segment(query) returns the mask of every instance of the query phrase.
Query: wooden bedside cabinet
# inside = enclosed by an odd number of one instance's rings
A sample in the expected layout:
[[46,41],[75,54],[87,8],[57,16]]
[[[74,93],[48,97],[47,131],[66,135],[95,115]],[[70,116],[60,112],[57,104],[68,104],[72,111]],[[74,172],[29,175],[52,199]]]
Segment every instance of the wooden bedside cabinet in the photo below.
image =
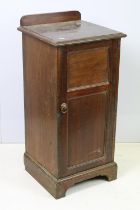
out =
[[25,169],[56,198],[63,197],[68,188],[78,182],[98,176],[106,176],[109,181],[116,179],[117,173],[117,166],[114,160],[114,147],[118,86],[120,47],[120,39],[126,36],[125,34],[81,20],[80,12],[76,11],[64,12],[23,16],[21,19],[21,26],[17,29],[23,32],[23,55],[24,77],[25,118],[25,143],[26,149],[25,156]]

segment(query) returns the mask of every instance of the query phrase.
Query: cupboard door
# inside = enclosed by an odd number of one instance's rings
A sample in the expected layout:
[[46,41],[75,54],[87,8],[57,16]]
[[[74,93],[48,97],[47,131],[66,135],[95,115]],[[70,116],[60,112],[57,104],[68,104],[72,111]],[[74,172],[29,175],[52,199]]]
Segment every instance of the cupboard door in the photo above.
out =
[[71,99],[68,100],[68,120],[67,124],[68,128],[67,134],[68,133],[67,142],[68,140],[68,167],[78,166],[79,165],[84,163],[84,164],[102,157],[104,154],[104,141],[105,127],[106,115],[107,93],[105,92],[100,92],[102,93],[97,93],[79,97],[75,97]]
[[[92,168],[113,161],[113,153],[115,126],[115,119],[117,96],[116,92],[117,88],[117,69],[114,65],[112,60],[117,59],[116,54],[112,55],[114,51],[112,41],[105,41],[89,45],[89,44],[80,46],[68,47],[63,51],[63,61],[65,61],[61,67],[63,71],[63,75],[61,75],[61,92],[60,102],[59,106],[64,105],[64,110],[60,109],[59,133],[58,146],[59,144],[58,159],[60,166],[60,177],[61,177]],[[115,46],[119,46],[117,42]],[[112,73],[113,69],[115,73]]]

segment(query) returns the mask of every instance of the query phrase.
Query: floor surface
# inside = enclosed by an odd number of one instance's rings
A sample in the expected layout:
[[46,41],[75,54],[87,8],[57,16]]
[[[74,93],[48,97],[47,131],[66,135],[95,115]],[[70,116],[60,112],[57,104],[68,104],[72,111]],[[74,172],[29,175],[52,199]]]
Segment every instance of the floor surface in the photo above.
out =
[[56,200],[41,186],[24,170],[23,158],[24,148],[24,144],[15,144],[11,145],[7,144],[1,144],[0,147],[0,209],[3,210],[53,210],[91,210],[139,210],[140,208],[140,143],[117,143],[116,146],[115,160],[118,164],[118,179],[114,181],[110,182],[100,179],[94,179],[83,182],[72,187],[66,192],[66,197]]

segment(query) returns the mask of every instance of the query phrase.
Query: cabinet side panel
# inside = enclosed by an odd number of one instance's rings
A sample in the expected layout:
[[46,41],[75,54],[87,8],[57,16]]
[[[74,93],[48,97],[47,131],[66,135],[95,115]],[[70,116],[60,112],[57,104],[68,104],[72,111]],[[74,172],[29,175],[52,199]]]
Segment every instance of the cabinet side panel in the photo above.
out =
[[112,41],[112,45],[110,57],[111,63],[111,71],[110,76],[111,86],[111,90],[109,102],[110,110],[108,113],[109,117],[109,122],[108,120],[109,126],[107,130],[108,134],[110,137],[108,141],[108,145],[107,146],[108,150],[107,152],[108,158],[108,162],[114,161],[114,155],[115,143],[116,125],[117,108],[118,94],[119,74],[120,53],[120,51],[121,39],[115,39],[113,40]]
[[56,100],[57,84],[56,80],[57,74],[57,48],[49,45],[41,41],[31,37],[23,34],[23,53],[24,75],[24,88],[25,110],[25,138],[26,152],[35,160],[45,167],[51,174],[57,175],[57,120],[56,122],[57,114]]

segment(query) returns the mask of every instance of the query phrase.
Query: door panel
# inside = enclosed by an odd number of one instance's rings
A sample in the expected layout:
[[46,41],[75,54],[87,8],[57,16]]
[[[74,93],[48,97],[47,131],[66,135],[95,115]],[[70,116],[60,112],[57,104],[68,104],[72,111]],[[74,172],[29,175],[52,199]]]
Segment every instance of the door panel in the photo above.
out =
[[68,166],[72,166],[84,163],[89,161],[94,160],[104,155],[104,141],[105,121],[105,117],[106,101],[107,97],[105,92],[101,92],[103,93],[98,93],[80,97],[78,97],[68,100]]
[[84,50],[76,51],[68,53],[68,89],[70,89],[78,87],[83,87],[108,81],[108,47],[100,47],[102,48],[97,48]]
[[[59,87],[60,85],[59,93],[58,108],[60,114],[60,108],[62,103],[67,103],[67,113],[62,113],[59,115],[58,132],[59,139],[58,140],[58,159],[60,171],[59,172],[59,177],[63,177],[105,164],[109,162],[113,161],[113,155],[115,127],[116,114],[117,91],[118,65],[117,67],[118,57],[114,52],[119,51],[119,42],[110,40],[108,41],[104,41],[93,43],[84,44],[69,46],[60,49],[58,56],[60,57],[59,74]],[[80,60],[79,64],[76,60]]]

